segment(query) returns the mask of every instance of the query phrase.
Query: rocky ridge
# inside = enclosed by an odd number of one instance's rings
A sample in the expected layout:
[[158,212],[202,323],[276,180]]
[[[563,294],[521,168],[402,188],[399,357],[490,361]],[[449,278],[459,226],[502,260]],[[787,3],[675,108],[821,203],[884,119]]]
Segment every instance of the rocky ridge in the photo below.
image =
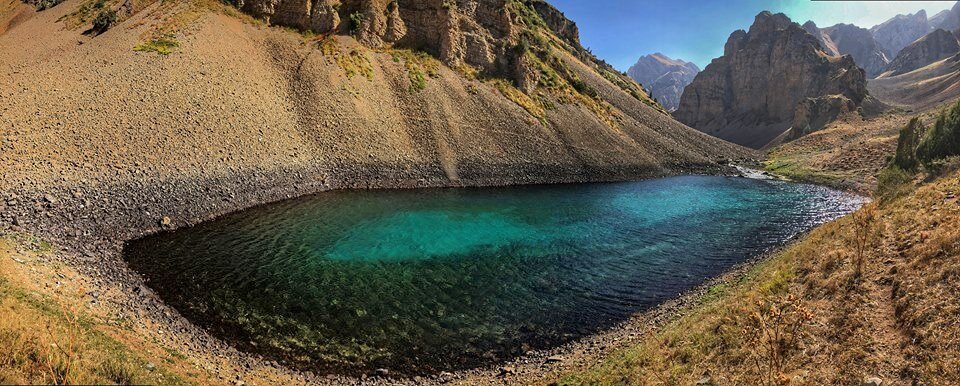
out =
[[530,30],[539,26],[547,27],[568,50],[580,58],[604,66],[606,71],[612,68],[597,60],[579,44],[579,27],[555,8],[543,0],[268,0],[238,0],[239,9],[273,24],[291,27],[319,34],[349,34],[365,45],[373,48],[398,47],[427,52],[453,68],[465,65],[474,67],[484,74],[512,79],[523,91],[529,92],[536,88],[540,69],[527,55],[531,46],[548,44]]
[[955,34],[942,29],[937,29],[929,34],[917,40],[903,49],[900,53],[889,65],[881,77],[887,77],[899,75],[921,68],[933,63],[954,55],[960,52],[960,42]]
[[660,53],[642,56],[635,64],[628,69],[627,75],[648,89],[653,97],[669,111],[673,111],[677,109],[684,88],[693,81],[700,70],[695,64],[677,59],[672,59]]
[[932,28],[925,10],[920,10],[914,14],[902,15],[898,15],[885,22],[871,28],[870,32],[876,42],[884,51],[888,58],[893,60],[903,48],[929,33]]
[[960,29],[960,2],[957,2],[950,10],[946,10],[936,15],[931,20],[931,27],[944,29],[950,31]]
[[783,135],[795,137],[820,128],[840,114],[858,111],[865,102],[872,103],[867,93],[865,75],[850,56],[833,57],[822,49],[820,41],[786,16],[765,11],[757,15],[749,31],[738,30],[731,34],[725,46],[724,55],[714,60],[684,91],[679,108],[674,114],[677,119],[704,132],[735,143],[760,149]]
[[839,24],[824,28],[818,28],[814,22],[808,20],[802,28],[819,40],[824,51],[830,55],[837,56],[850,55],[858,65],[864,70],[867,77],[872,78],[881,73],[889,63],[889,59],[880,46],[869,31],[851,24]]

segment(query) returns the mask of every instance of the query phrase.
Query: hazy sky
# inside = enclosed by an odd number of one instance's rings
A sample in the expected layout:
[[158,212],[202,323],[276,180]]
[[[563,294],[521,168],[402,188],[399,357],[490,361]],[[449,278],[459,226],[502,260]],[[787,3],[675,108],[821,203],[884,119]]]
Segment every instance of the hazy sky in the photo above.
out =
[[691,61],[703,68],[714,58],[720,56],[725,42],[730,33],[737,29],[747,29],[758,12],[765,10],[784,13],[799,24],[811,19],[822,27],[840,23],[852,23],[867,29],[898,14],[913,13],[924,8],[930,16],[953,6],[954,1],[822,1],[800,0],[547,0],[579,24],[583,45],[590,48],[595,54],[621,70],[626,70],[642,55],[660,51],[670,57]]

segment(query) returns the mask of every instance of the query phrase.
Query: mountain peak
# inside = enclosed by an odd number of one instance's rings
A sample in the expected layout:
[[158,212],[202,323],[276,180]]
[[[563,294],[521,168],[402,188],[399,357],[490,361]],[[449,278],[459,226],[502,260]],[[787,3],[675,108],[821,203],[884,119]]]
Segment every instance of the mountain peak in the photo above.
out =
[[[674,115],[678,120],[704,132],[735,143],[761,149],[793,127],[796,131],[790,131],[791,136],[798,136],[821,127],[841,114],[855,111],[868,96],[864,74],[849,56],[826,60],[817,39],[784,15],[761,12],[748,32],[739,30],[732,33],[726,45],[724,55],[710,63],[684,91],[678,109]],[[786,86],[790,93],[782,92]]]
[[699,72],[699,68],[694,64],[678,59],[673,59],[657,51],[657,53],[641,56],[637,62],[627,72],[628,76],[640,83],[669,111],[675,110],[678,105],[683,89],[691,82]]

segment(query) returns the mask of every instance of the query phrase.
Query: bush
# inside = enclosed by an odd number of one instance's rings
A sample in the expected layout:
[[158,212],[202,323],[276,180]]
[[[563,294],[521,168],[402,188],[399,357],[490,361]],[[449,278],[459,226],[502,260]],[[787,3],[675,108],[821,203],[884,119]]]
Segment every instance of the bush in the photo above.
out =
[[351,35],[357,35],[362,27],[365,19],[363,14],[359,12],[354,12],[349,17],[349,30]]
[[933,166],[935,162],[951,156],[960,155],[960,102],[948,110],[942,113],[938,118],[934,126],[924,134],[916,150],[917,159],[921,162],[929,169]]
[[106,31],[116,23],[117,19],[117,14],[115,10],[109,9],[104,9],[99,12],[93,21],[93,25],[92,29],[96,34],[100,34]]
[[926,129],[918,117],[914,117],[905,127],[900,130],[896,154],[893,160],[893,164],[904,171],[914,171],[918,165],[918,161],[916,155],[916,151],[920,139],[923,135]]
[[896,165],[892,165],[881,171],[878,177],[877,196],[883,201],[887,201],[903,195],[909,192],[914,175],[914,173],[908,172]]

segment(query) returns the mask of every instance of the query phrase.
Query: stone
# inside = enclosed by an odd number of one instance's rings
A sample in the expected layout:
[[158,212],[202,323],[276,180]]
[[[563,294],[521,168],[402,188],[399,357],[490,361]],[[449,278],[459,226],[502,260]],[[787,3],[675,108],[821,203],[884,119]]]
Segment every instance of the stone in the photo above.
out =
[[706,376],[697,380],[695,384],[698,386],[708,386],[713,384],[711,377],[707,376]]
[[545,362],[548,363],[555,363],[562,362],[564,359],[564,357],[559,355],[554,355],[548,357]]
[[159,221],[159,223],[160,227],[165,228],[171,228],[172,226],[172,221],[169,217],[163,216]]
[[375,370],[375,374],[380,377],[385,377],[389,375],[389,370],[388,370],[384,368],[379,368]]
[[864,379],[863,386],[882,386],[883,382],[881,378],[875,377],[869,377]]

